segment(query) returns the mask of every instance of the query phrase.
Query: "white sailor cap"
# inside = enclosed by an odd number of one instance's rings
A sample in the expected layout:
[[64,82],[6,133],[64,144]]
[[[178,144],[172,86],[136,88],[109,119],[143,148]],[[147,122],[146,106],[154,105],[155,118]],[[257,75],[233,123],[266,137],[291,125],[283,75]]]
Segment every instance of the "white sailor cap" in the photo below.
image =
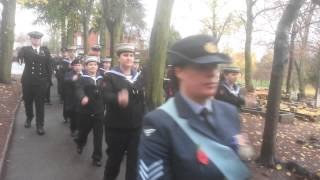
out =
[[99,63],[100,62],[98,57],[94,56],[87,56],[85,59],[85,64],[88,64],[90,62],[95,62]]
[[131,43],[120,43],[118,44],[117,44],[115,49],[117,54],[119,54],[123,52],[135,52],[135,45]]

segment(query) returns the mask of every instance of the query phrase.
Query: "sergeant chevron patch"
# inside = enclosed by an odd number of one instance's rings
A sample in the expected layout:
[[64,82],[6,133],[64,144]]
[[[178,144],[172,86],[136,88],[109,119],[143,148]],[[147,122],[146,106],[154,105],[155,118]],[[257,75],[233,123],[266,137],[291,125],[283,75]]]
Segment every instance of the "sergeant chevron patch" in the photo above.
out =
[[156,130],[157,129],[149,128],[147,129],[143,129],[144,134],[148,137],[152,135]]
[[151,166],[146,166],[146,165],[143,160],[140,160],[139,165],[139,175],[142,180],[156,180],[160,178],[160,177],[164,175],[163,168],[164,170],[163,164],[163,160],[159,160],[149,165]]

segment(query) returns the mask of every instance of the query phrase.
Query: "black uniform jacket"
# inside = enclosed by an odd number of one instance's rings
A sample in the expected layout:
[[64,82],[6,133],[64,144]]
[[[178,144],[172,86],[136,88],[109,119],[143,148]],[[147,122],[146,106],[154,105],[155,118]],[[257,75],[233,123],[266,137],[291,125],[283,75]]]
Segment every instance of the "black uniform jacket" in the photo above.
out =
[[235,107],[239,108],[246,103],[245,102],[244,98],[240,96],[239,91],[240,91],[240,87],[236,85],[234,85],[235,92],[231,92],[230,88],[228,87],[224,81],[221,81],[219,85],[219,87],[216,95],[215,98],[219,100],[224,101],[231,104],[237,106]]
[[[208,164],[203,164],[197,156],[198,145],[193,142],[173,119],[167,113],[162,110],[158,109],[147,114],[144,119],[143,132],[141,136],[139,148],[139,155],[138,180],[220,180],[224,180],[224,177],[214,164],[209,160]],[[188,121],[189,126],[199,133],[200,133],[214,140],[219,143],[230,147],[234,150],[238,149],[233,137],[234,136],[240,133],[240,123],[237,109],[235,107],[223,102],[216,100],[212,100],[212,105],[214,124],[214,131],[208,128],[203,121],[195,113],[179,93],[175,94],[175,102],[179,116]]]
[[[68,72],[65,75],[64,79],[65,95],[64,105],[65,109],[70,111],[73,110],[79,110],[79,99],[77,99],[77,97],[75,93],[76,91],[76,83],[80,78],[82,74],[82,72],[79,74],[78,74],[74,71],[72,70]],[[79,77],[75,80],[73,80],[74,75],[75,76]]]
[[71,61],[68,60],[64,58],[62,58],[59,63],[58,62],[56,76],[59,81],[60,79],[62,83],[63,82],[65,75],[67,72],[71,71]]
[[90,99],[89,100],[88,104],[84,106],[80,104],[80,113],[88,114],[93,115],[98,115],[103,114],[104,110],[104,105],[102,93],[102,87],[103,77],[99,75],[95,77],[91,77],[84,72],[84,73],[79,79],[76,84],[76,93],[77,97],[81,103],[82,98],[86,96]]
[[[143,83],[139,82],[142,81],[140,74],[134,71],[131,72],[133,79],[129,80],[122,74],[119,67],[115,67],[114,69],[108,72],[105,76],[104,97],[107,104],[108,110],[106,117],[106,123],[107,127],[114,128],[137,128],[142,126],[142,120],[144,113],[144,94]],[[128,106],[124,108],[119,106],[118,101],[118,94],[122,89],[127,89],[129,94],[129,102]]]
[[40,51],[41,52],[37,53],[33,50],[32,46],[24,46],[26,47],[22,47],[18,54],[18,59],[21,63],[23,62],[25,63],[25,67],[22,76],[21,80],[22,84],[48,84],[48,86],[51,82],[52,67],[51,56],[49,50],[45,47],[40,47]]

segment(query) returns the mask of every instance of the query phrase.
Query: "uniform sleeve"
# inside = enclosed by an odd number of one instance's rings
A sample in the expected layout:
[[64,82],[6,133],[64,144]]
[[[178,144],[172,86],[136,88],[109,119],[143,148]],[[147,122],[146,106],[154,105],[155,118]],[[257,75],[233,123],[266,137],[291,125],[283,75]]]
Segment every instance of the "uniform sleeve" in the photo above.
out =
[[81,103],[82,98],[86,96],[85,95],[83,85],[83,80],[80,76],[80,79],[78,81],[77,80],[75,84],[76,94],[77,99],[79,99]]
[[17,59],[19,63],[19,64],[23,64],[24,60],[25,48],[23,47],[19,50],[18,54]]
[[144,124],[139,146],[138,170],[138,180],[172,180],[171,173],[171,169],[169,160],[170,144],[169,140],[168,133],[166,133],[165,129],[158,126],[153,122],[152,118],[145,117],[144,120]]
[[43,47],[45,54],[47,58],[48,64],[47,64],[48,80],[52,86],[52,69],[53,65],[52,67],[53,62],[51,61],[53,61],[49,50],[47,47]]
[[104,100],[108,105],[108,103],[117,104],[118,102],[118,98],[117,93],[115,93],[113,82],[113,79],[109,76],[111,75],[106,74],[104,77],[103,88],[103,94]]

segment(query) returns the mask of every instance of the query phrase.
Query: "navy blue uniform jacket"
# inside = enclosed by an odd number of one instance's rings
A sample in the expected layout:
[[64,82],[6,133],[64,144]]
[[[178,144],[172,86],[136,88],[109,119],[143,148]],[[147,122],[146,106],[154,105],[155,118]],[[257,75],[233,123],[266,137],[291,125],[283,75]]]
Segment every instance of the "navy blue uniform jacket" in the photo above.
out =
[[[220,180],[224,179],[223,175],[211,161],[206,165],[200,163],[196,155],[198,149],[197,144],[193,143],[192,141],[172,118],[162,110],[158,109],[147,114],[144,119],[143,133],[142,133],[139,147],[138,180]],[[217,142],[230,147],[236,151],[236,147],[233,136],[239,134],[240,130],[240,125],[238,111],[234,106],[217,100],[213,100],[212,104],[214,124],[214,131],[208,128],[202,120],[195,114],[191,108],[179,93],[175,97],[175,102],[179,116],[187,120],[191,128],[200,133],[216,141]]]

